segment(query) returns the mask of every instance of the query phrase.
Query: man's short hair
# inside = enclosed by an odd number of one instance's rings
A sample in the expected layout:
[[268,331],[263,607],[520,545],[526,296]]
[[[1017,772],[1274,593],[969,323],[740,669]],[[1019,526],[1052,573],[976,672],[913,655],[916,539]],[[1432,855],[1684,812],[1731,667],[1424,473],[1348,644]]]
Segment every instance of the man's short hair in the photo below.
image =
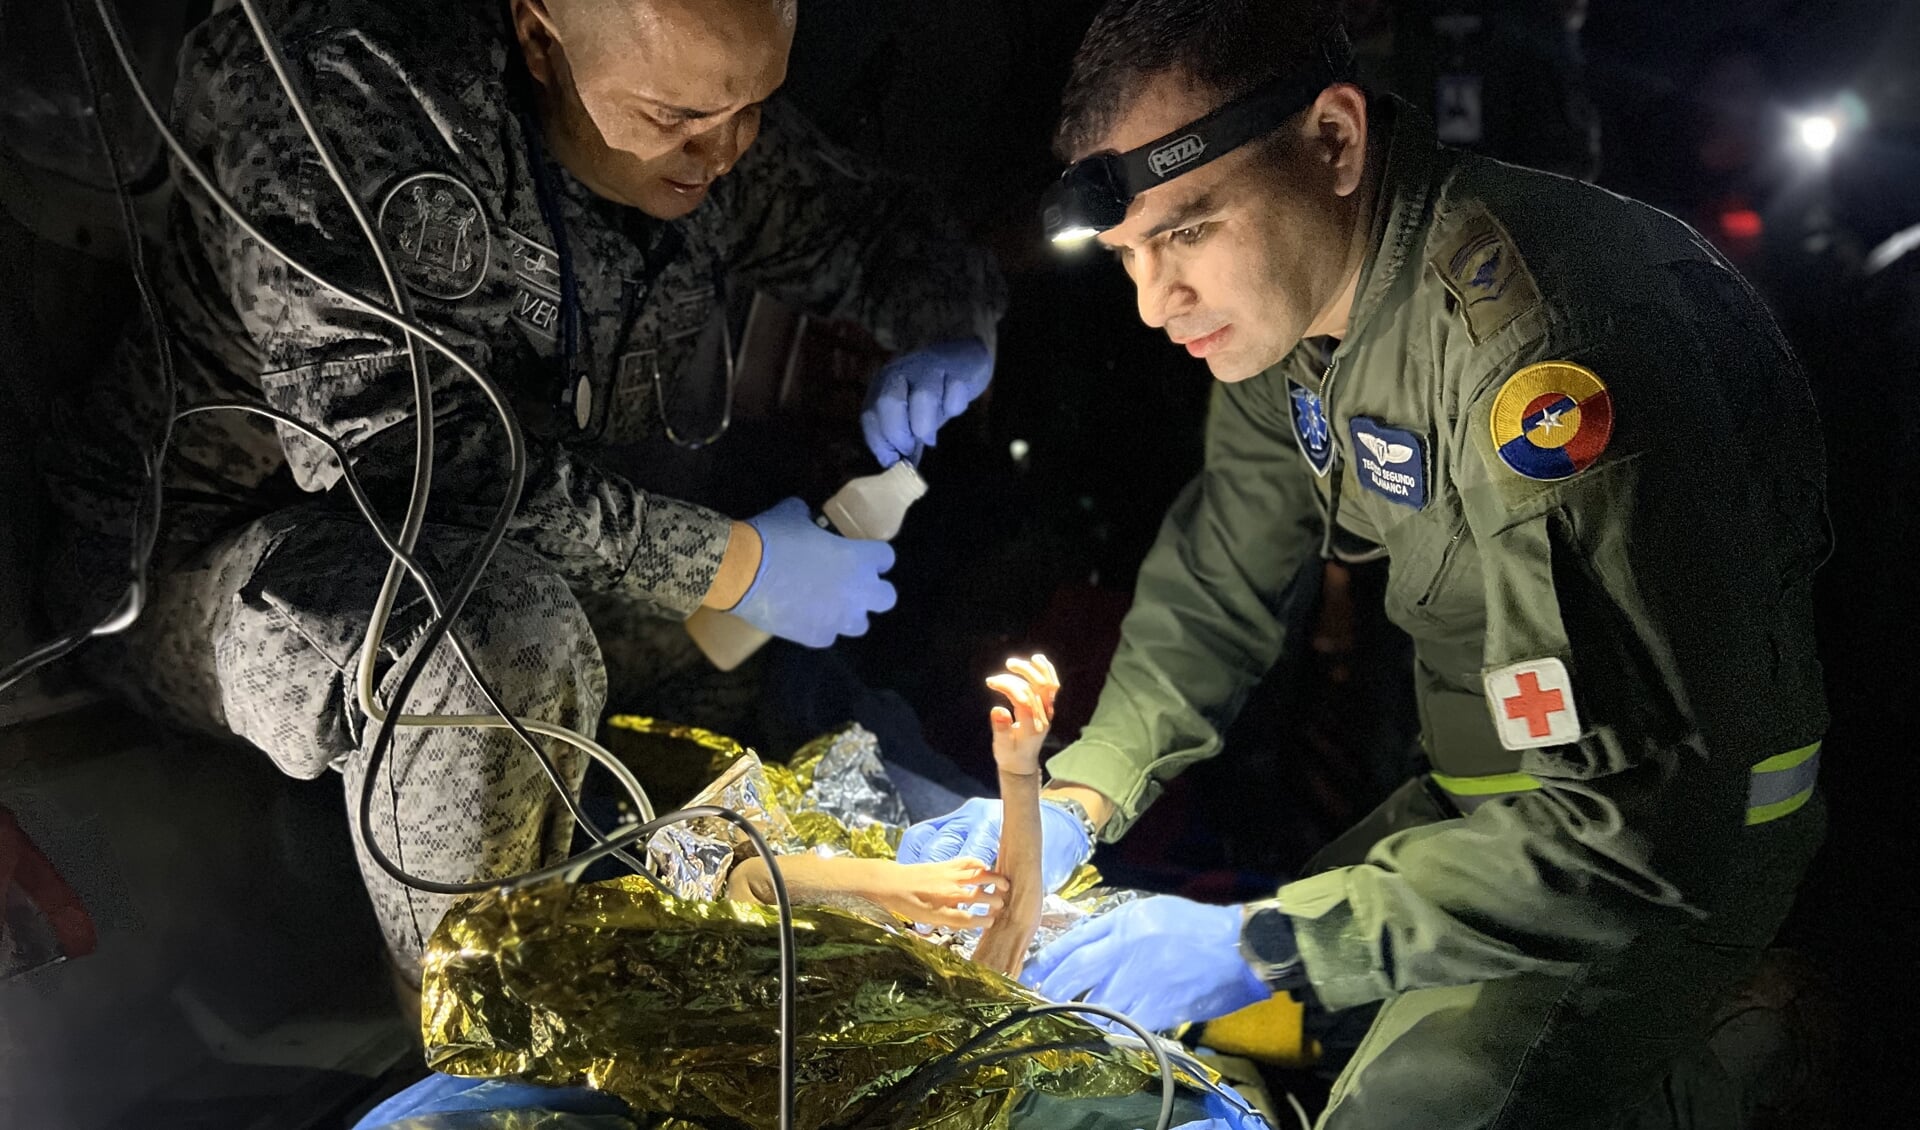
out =
[[1202,88],[1217,93],[1221,104],[1240,97],[1269,82],[1308,67],[1330,68],[1340,78],[1351,72],[1352,51],[1340,20],[1338,0],[1111,0],[1096,16],[1073,61],[1054,142],[1056,154],[1064,161],[1084,155],[1107,133],[1145,83],[1168,72],[1182,73]]
[[[607,0],[548,0],[548,10],[571,36],[581,40],[602,39],[632,29],[649,14],[631,0],[626,3],[614,3]],[[765,0],[785,28],[791,29],[796,23],[798,0]]]

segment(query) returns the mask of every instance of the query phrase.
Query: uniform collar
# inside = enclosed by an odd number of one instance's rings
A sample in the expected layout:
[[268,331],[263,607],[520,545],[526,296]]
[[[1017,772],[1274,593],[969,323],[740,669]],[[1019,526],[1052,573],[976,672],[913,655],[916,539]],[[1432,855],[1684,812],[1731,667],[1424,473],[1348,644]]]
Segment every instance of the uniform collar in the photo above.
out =
[[1361,268],[1349,329],[1339,352],[1365,334],[1372,313],[1379,308],[1418,247],[1431,212],[1435,172],[1439,151],[1432,121],[1397,95],[1373,99],[1368,110],[1371,120],[1384,126],[1386,155],[1373,222],[1373,246]]

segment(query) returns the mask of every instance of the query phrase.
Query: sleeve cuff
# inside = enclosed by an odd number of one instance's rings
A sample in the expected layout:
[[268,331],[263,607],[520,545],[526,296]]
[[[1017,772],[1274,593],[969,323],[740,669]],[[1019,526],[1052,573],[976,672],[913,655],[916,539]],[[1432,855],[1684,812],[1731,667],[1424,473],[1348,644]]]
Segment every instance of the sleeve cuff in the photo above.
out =
[[1161,792],[1161,786],[1141,766],[1135,765],[1122,748],[1101,741],[1083,739],[1072,744],[1047,762],[1048,780],[1077,784],[1096,790],[1114,802],[1116,809],[1102,830],[1100,840],[1111,843],[1117,841]]
[[731,537],[732,519],[716,512],[677,500],[649,496],[646,500],[634,549],[614,588],[616,592],[651,606],[661,615],[684,619],[698,609],[712,585]]
[[1371,940],[1358,934],[1347,889],[1347,872],[1351,869],[1342,867],[1284,885],[1278,893],[1279,902],[1293,921],[1295,940],[1314,995],[1329,1010],[1345,1009],[1386,998],[1393,990],[1384,974],[1375,968]]

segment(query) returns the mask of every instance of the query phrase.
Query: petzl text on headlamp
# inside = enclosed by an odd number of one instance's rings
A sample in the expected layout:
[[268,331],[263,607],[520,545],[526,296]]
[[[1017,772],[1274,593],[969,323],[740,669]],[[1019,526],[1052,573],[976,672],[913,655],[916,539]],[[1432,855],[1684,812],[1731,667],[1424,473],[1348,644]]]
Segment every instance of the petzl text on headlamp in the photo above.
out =
[[1333,78],[1330,73],[1316,68],[1306,73],[1276,80],[1174,131],[1127,152],[1094,154],[1070,165],[1043,198],[1042,220],[1047,240],[1057,244],[1077,243],[1120,225],[1132,200],[1143,192],[1192,171],[1272,131],[1308,106]]

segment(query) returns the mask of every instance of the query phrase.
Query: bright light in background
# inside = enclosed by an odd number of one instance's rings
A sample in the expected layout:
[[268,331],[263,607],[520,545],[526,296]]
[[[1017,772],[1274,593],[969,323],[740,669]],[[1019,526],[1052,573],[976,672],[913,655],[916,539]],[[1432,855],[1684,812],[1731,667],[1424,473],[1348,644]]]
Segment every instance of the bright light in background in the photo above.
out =
[[1836,117],[1830,114],[1803,115],[1797,122],[1796,131],[1800,143],[1811,152],[1823,155],[1831,151],[1839,139],[1840,125]]
[[1009,452],[1013,461],[1017,462],[1024,461],[1030,452],[1030,444],[1025,439],[1014,439],[1010,444]]
[[1082,244],[1099,233],[1091,227],[1073,227],[1062,230],[1053,236],[1052,240],[1056,245],[1067,246]]
[[1869,123],[1869,112],[1864,100],[1852,92],[1840,92],[1813,111],[1791,115],[1787,126],[1794,145],[1803,156],[1820,162],[1830,158],[1839,149],[1853,145],[1854,139],[1866,133]]

